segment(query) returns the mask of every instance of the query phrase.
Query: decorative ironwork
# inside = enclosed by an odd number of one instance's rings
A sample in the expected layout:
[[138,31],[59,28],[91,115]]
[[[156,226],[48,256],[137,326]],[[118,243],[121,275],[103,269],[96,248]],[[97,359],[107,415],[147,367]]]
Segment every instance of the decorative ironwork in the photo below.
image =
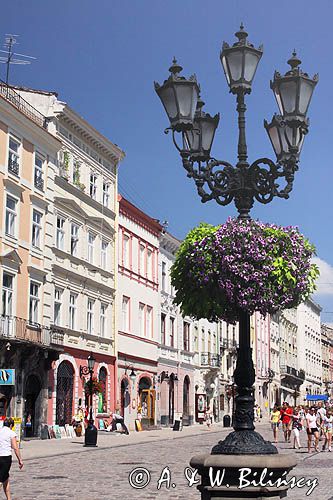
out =
[[14,316],[2,315],[4,316],[0,316],[0,337],[2,337],[29,342],[46,346],[51,346],[52,344],[61,345],[63,344],[64,333],[60,334],[59,332],[55,333],[49,328],[39,324],[40,323],[31,323],[25,319]]
[[9,156],[8,163],[8,171],[18,177],[19,177],[19,164],[16,159],[12,158],[14,157]]
[[203,366],[207,366],[216,368],[220,367],[221,363],[220,355],[218,354],[207,352],[203,352],[205,353],[201,353],[201,365]]
[[34,186],[38,189],[42,191],[44,190],[44,181],[42,177],[36,173],[35,172],[34,181]]
[[36,109],[29,103],[18,93],[10,86],[1,80],[0,81],[0,96],[9,102],[16,108],[38,125],[43,128],[47,128],[47,118]]
[[56,401],[56,424],[63,426],[71,423],[73,414],[72,408],[73,402],[74,372],[73,365],[66,361],[62,361],[58,367],[57,378]]
[[268,441],[265,441],[259,433],[254,431],[244,430],[242,431],[235,431],[229,434],[223,441],[219,441],[219,443],[213,447],[211,453],[212,455],[223,454],[239,455],[272,454],[277,454],[278,452],[277,448]]

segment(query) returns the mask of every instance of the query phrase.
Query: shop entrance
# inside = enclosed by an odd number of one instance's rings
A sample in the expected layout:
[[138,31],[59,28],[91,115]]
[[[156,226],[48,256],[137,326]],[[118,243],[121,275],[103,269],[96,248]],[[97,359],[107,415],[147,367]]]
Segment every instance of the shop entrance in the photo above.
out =
[[140,379],[139,386],[139,395],[141,410],[142,418],[142,422],[143,426],[149,426],[154,425],[155,421],[155,405],[156,393],[154,389],[151,389],[151,381],[148,377],[144,377]]
[[24,431],[25,437],[34,437],[38,435],[38,429],[39,423],[38,421],[40,417],[39,413],[40,411],[40,399],[39,397],[41,389],[41,383],[39,379],[36,375],[29,375],[26,381],[24,395],[25,402],[24,417]]
[[56,402],[56,422],[59,426],[63,426],[71,423],[73,414],[73,397],[74,375],[74,369],[72,365],[67,361],[63,361],[58,365],[57,379]]

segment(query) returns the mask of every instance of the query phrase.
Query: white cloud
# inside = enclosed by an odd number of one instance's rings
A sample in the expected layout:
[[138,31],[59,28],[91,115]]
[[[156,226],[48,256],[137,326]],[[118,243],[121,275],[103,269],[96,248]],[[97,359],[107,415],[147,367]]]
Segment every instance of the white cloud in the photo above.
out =
[[316,289],[315,295],[333,295],[333,267],[325,261],[318,257],[314,257],[311,261],[318,266],[320,271],[320,275],[316,282],[317,286],[317,291]]

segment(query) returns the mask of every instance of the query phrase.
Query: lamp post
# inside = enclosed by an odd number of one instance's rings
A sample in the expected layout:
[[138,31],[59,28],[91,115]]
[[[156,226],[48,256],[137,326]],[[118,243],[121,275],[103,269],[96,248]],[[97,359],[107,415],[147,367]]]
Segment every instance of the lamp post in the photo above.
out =
[[92,353],[90,353],[87,359],[87,366],[80,366],[80,378],[83,375],[90,375],[89,386],[89,391],[90,411],[88,425],[85,431],[85,441],[84,446],[89,447],[97,447],[97,434],[98,434],[96,426],[94,425],[93,410],[93,374],[94,370],[95,360]]
[[[265,121],[264,125],[276,155],[276,162],[268,158],[260,158],[251,163],[248,162],[246,135],[246,111],[245,96],[251,93],[253,81],[257,67],[263,53],[262,47],[256,48],[247,39],[248,35],[242,24],[236,33],[237,41],[231,46],[224,42],[220,57],[230,91],[236,97],[238,118],[238,160],[235,166],[223,160],[217,160],[211,156],[211,149],[216,129],[219,122],[219,115],[211,116],[203,111],[204,104],[200,97],[199,87],[195,75],[187,79],[180,75],[182,68],[175,59],[170,69],[170,77],[161,85],[155,82],[155,89],[164,107],[171,125],[164,132],[171,131],[174,144],[179,152],[188,177],[193,179],[202,202],[213,200],[224,207],[233,201],[239,214],[238,219],[250,219],[250,211],[255,201],[266,204],[272,201],[274,197],[288,198],[293,186],[294,175],[298,168],[299,158],[304,139],[309,127],[309,122],[306,115],[318,76],[311,78],[299,68],[301,62],[294,51],[288,62],[290,69],[285,75],[275,72],[271,86],[279,106],[280,114],[274,115],[270,123]],[[240,338],[234,379],[237,391],[235,402],[234,432],[213,448],[212,454],[252,455],[257,454],[277,454],[277,449],[269,442],[264,440],[259,433],[254,431],[254,402],[253,387],[255,376],[250,339],[250,314],[246,311],[241,311],[239,315]],[[279,184],[284,178],[284,186]]]

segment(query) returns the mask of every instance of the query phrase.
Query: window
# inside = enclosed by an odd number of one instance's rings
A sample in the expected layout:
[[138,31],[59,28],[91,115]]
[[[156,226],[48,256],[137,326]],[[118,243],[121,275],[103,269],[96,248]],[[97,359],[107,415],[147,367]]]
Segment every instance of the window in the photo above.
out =
[[162,262],[162,291],[166,292],[166,263],[164,262]]
[[129,266],[129,244],[130,240],[128,236],[127,235],[123,235],[123,266],[128,268]]
[[7,194],[6,201],[5,227],[5,232],[7,235],[15,237],[16,228],[17,204],[17,200],[11,196]]
[[93,334],[94,332],[94,301],[90,299],[88,299],[87,310],[87,330],[88,334]]
[[162,313],[161,316],[161,344],[164,345],[166,344],[166,315]]
[[152,338],[153,337],[152,326],[152,307],[148,306],[147,305],[146,312],[146,336],[150,338],[150,337]]
[[90,174],[90,196],[92,199],[96,199],[97,183],[97,175],[95,174]]
[[190,328],[190,324],[184,321],[183,324],[183,349],[184,351],[188,351],[190,350],[189,341]]
[[107,305],[102,303],[100,307],[100,335],[101,337],[105,337],[106,331],[107,313]]
[[199,336],[198,330],[198,326],[195,326],[194,329],[194,351],[197,352],[198,352],[199,348],[199,340],[198,336]]
[[171,317],[170,318],[170,346],[173,347],[175,346],[174,340],[175,326],[175,318]]
[[76,256],[77,256],[78,242],[78,237],[79,227],[77,224],[73,223],[71,223],[71,244],[70,249],[71,255]]
[[69,328],[73,330],[75,330],[76,324],[76,303],[77,297],[76,295],[71,293],[70,295],[69,304]]
[[130,330],[130,324],[129,311],[130,299],[127,297],[123,296],[122,301],[122,330],[125,331],[125,332]]
[[11,135],[9,137],[9,142],[8,163],[8,171],[12,173],[17,176],[19,175],[19,157],[20,143],[19,139],[16,138]]
[[34,180],[34,184],[36,188],[42,191],[43,191],[44,187],[43,174],[43,168],[44,158],[37,153],[35,155],[35,159]]
[[106,268],[107,270],[108,258],[107,260],[108,248],[108,242],[104,240],[102,240],[101,245],[101,268],[105,270]]
[[140,336],[144,336],[144,321],[145,305],[141,303],[139,303],[139,332]]
[[39,290],[40,286],[39,284],[34,282],[30,282],[30,291],[29,312],[29,322],[32,324],[38,324],[39,314]]
[[57,288],[55,289],[54,298],[54,324],[59,326],[60,324],[61,326],[61,317],[62,295],[63,291]]
[[37,248],[41,248],[41,243],[42,223],[42,213],[34,209],[33,210],[32,231],[32,245]]
[[57,218],[56,237],[56,247],[61,250],[64,250],[64,237],[65,233],[64,229],[65,219],[59,216]]
[[143,276],[145,275],[145,261],[146,249],[144,245],[142,244],[140,244],[140,275]]
[[2,315],[5,316],[12,316],[13,310],[13,282],[14,278],[11,274],[3,273],[2,294]]
[[110,197],[110,185],[109,183],[104,181],[103,184],[103,204],[105,207],[109,207]]
[[95,236],[90,232],[88,232],[88,254],[87,259],[89,263],[93,264],[94,256],[94,246]]
[[152,280],[152,260],[153,262],[152,256],[152,252],[149,248],[147,251],[147,275],[148,279]]

